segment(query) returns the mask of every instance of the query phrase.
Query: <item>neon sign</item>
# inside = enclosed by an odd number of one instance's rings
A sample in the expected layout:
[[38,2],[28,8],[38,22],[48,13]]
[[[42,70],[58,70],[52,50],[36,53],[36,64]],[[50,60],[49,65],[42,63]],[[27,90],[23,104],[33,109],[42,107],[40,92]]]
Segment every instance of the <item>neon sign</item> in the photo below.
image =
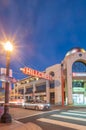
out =
[[42,72],[35,70],[32,69],[27,67],[23,67],[25,68],[20,68],[20,69],[24,74],[33,76],[46,79],[48,80],[52,80],[52,76],[50,75],[48,75]]

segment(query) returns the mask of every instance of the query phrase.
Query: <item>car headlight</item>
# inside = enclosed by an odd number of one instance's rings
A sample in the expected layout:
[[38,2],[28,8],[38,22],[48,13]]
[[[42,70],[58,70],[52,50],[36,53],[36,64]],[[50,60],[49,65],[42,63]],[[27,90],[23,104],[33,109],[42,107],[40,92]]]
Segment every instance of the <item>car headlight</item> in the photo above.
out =
[[44,105],[40,105],[40,107],[44,107]]
[[24,106],[24,103],[22,103],[22,106]]
[[45,106],[41,104],[40,106],[39,104],[39,109],[43,109],[44,107]]

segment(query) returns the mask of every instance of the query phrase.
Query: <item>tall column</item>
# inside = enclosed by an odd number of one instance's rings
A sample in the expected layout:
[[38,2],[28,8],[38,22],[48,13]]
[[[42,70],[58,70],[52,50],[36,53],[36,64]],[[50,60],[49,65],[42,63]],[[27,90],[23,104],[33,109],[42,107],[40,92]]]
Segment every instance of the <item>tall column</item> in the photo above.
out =
[[72,70],[71,63],[68,62],[67,67],[67,89],[68,87],[67,91],[68,89],[68,95],[67,93],[68,97],[68,104],[71,105],[72,105]]
[[18,85],[17,87],[17,100],[18,98],[19,93],[18,90]]
[[25,96],[26,89],[24,85],[24,96],[23,94],[24,98],[23,96],[24,101],[26,101]]
[[62,95],[61,90],[61,83],[60,78],[59,80],[55,80],[55,104],[59,104],[60,106],[61,103],[61,98],[62,100],[61,95],[62,97],[61,93]]
[[35,101],[35,92],[36,90],[35,83],[33,83],[33,98]]
[[49,84],[49,80],[46,80],[46,97],[48,104],[50,101],[50,97]]

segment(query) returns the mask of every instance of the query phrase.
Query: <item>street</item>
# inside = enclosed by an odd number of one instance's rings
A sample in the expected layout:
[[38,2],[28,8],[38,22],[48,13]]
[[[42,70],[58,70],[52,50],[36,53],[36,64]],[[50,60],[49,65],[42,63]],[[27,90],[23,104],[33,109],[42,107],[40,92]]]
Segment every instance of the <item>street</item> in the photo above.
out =
[[[17,116],[16,119],[16,120],[25,124],[29,123],[30,122],[35,124],[41,127],[42,129],[43,130],[53,130],[51,129],[55,130],[59,129],[60,130],[64,129],[65,130],[70,130],[74,129],[85,130],[86,128],[86,110],[85,108],[83,109],[78,109],[68,110],[70,109],[66,110],[60,110],[60,109],[49,111],[37,111],[25,109],[21,109],[22,115],[22,119],[20,116],[20,120]],[[18,110],[20,108],[16,108],[18,112]],[[20,114],[21,116],[21,113]]]
[[13,119],[22,124],[26,126],[29,124],[27,123],[31,123],[35,125],[40,127],[41,130],[53,130],[51,129],[56,130],[64,130],[62,129],[67,130],[86,130],[86,109],[84,108],[82,108],[78,109],[80,108],[68,109],[54,109],[50,111],[39,111],[31,110],[20,108],[10,108],[10,112]]
[[75,130],[73,129],[82,130],[86,130],[86,112],[84,109],[83,111],[80,109],[81,110],[77,109],[79,110],[75,109],[77,110],[57,110],[49,112],[46,112],[42,114],[37,114],[39,115],[32,116],[18,120],[19,121],[23,123],[24,123],[28,124],[26,123],[31,122],[41,127],[42,129],[43,130],[58,130],[56,129],[61,130]]

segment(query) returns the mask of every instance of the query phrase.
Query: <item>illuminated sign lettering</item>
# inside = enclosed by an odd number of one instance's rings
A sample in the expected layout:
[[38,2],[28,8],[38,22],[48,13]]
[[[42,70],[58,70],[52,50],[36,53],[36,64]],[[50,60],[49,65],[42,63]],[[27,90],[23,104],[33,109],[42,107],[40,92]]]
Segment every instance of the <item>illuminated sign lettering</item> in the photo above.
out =
[[31,69],[31,68],[26,67],[24,68],[20,68],[20,69],[24,74],[33,76],[46,79],[48,80],[52,80],[52,76],[50,75],[48,75],[42,72],[40,72],[36,70]]

